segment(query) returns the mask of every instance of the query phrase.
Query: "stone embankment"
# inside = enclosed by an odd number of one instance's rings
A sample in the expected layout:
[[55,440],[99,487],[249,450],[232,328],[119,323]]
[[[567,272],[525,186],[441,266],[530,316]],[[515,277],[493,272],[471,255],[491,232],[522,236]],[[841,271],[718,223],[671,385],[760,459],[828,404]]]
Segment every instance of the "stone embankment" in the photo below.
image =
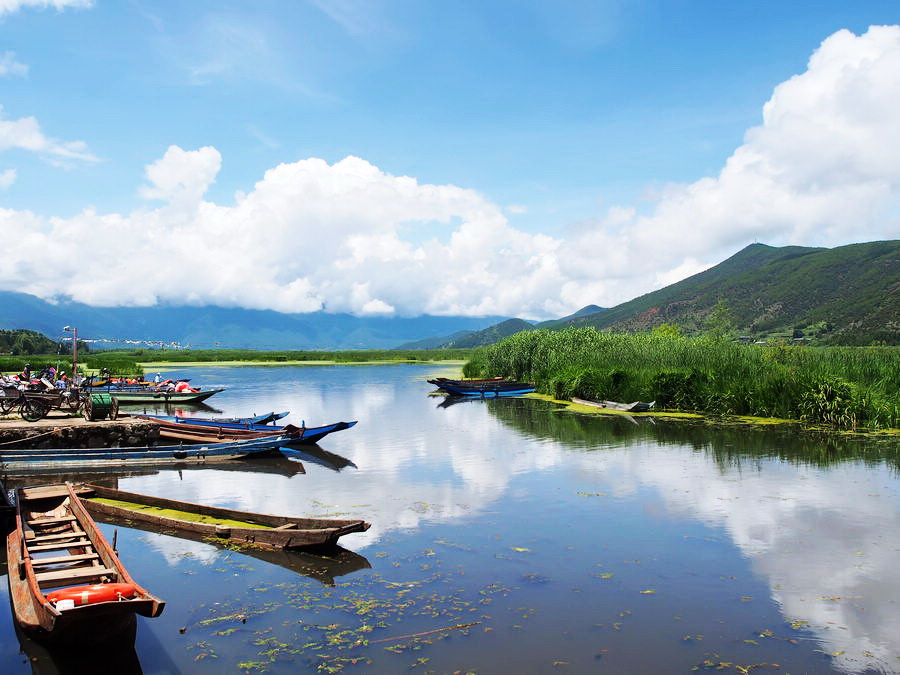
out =
[[29,423],[16,416],[7,418],[0,418],[0,452],[5,449],[38,448],[76,448],[142,446],[157,443],[159,436],[159,427],[152,422],[126,417],[114,420],[89,421],[79,417],[71,417],[59,415],[52,415],[37,422]]

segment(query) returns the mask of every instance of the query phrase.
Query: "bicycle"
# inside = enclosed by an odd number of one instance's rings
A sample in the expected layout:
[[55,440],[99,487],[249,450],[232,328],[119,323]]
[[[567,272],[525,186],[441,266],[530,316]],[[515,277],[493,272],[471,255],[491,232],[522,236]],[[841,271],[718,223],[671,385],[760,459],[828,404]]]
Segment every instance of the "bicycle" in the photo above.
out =
[[47,401],[43,399],[35,397],[29,397],[25,392],[17,390],[15,394],[11,395],[10,391],[6,390],[0,398],[0,414],[7,414],[16,410],[26,422],[35,422],[47,416],[51,409],[52,405]]

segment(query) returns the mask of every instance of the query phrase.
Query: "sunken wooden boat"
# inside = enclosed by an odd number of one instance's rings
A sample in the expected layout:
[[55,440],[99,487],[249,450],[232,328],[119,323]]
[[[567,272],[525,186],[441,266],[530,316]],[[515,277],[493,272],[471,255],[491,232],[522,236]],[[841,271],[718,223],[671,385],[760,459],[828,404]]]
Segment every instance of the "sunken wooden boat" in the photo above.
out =
[[165,439],[195,442],[223,440],[238,440],[268,437],[281,434],[289,439],[290,444],[314,444],[329,434],[356,426],[357,421],[334,423],[317,427],[287,425],[281,426],[248,422],[231,422],[208,419],[177,416],[169,416],[137,415],[138,418],[152,421],[158,424],[160,437]]
[[339,538],[344,535],[368,530],[371,524],[359,519],[331,519],[305,518],[270,515],[209,506],[123,491],[98,485],[85,484],[82,499],[86,509],[95,517],[102,520],[109,515],[131,521],[148,523],[164,531],[199,534],[214,540],[251,545],[275,550],[324,549],[336,546]]
[[535,384],[504,380],[499,378],[491,379],[455,380],[444,378],[436,378],[427,381],[452,396],[490,398],[504,396],[515,396],[535,392]]
[[7,537],[8,578],[14,615],[18,625],[41,640],[82,645],[120,642],[134,633],[136,614],[156,618],[163,610],[165,603],[136,583],[129,574],[82,504],[71,483],[18,489],[16,493],[16,522],[14,530]]
[[202,463],[206,463],[278,453],[278,448],[290,442],[290,438],[283,435],[222,442],[208,441],[204,443],[152,446],[108,448],[26,449],[0,449],[0,469],[7,474],[29,473],[37,470],[75,468],[116,468],[149,465],[171,465],[175,466]]
[[583,405],[600,408],[625,412],[634,413],[648,412],[655,405],[655,401],[648,402],[642,402],[622,403],[613,401],[601,400],[596,401],[577,398],[572,397],[572,402]]

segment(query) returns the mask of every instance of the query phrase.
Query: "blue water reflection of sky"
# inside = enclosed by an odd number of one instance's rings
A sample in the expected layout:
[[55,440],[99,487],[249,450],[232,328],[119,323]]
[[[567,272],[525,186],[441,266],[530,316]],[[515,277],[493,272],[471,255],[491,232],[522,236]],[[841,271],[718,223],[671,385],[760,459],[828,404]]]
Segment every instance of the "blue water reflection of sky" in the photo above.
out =
[[[343,545],[367,557],[373,568],[339,577],[335,593],[372,593],[381,599],[391,584],[414,583],[439,587],[446,596],[479,608],[479,629],[422,651],[436,671],[472,668],[486,673],[511,668],[536,672],[565,666],[574,671],[687,670],[709,659],[738,664],[779,663],[778,672],[900,671],[900,583],[894,573],[900,561],[900,480],[885,464],[850,461],[824,468],[772,458],[747,457],[738,462],[717,462],[709,449],[721,441],[710,430],[706,448],[661,437],[603,433],[598,419],[597,433],[577,443],[564,442],[542,423],[546,403],[522,401],[525,423],[509,424],[499,407],[511,402],[474,402],[439,409],[425,381],[437,369],[420,366],[191,369],[192,382],[229,388],[209,401],[228,415],[290,409],[289,421],[314,425],[358,418],[358,427],[325,438],[323,448],[355,462],[339,472],[307,462],[306,473],[292,476],[223,470],[171,471],[119,479],[123,489],[265,512],[362,517],[374,524],[368,532],[342,538]],[[195,625],[216,600],[216,588],[252,605],[254,585],[299,583],[305,590],[322,586],[279,567],[198,543],[150,533],[122,532],[119,541],[142,549],[139,564],[170,602],[163,619],[142,624],[179,664],[192,656],[164,631]],[[425,630],[457,616],[438,611],[432,624],[417,614],[385,629],[390,635]],[[287,645],[292,620],[286,605],[275,611],[274,634]],[[380,651],[369,668],[387,672],[406,662]],[[241,655],[237,646],[252,641],[219,648],[222,654]],[[528,406],[543,411],[529,427]]]

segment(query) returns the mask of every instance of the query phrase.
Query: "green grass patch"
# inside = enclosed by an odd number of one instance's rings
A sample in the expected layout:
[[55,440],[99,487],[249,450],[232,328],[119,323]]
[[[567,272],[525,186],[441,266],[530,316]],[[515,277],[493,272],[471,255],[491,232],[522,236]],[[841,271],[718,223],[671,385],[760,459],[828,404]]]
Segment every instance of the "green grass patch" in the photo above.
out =
[[269,526],[250,522],[216,517],[184,511],[153,506],[108,498],[92,497],[90,501],[106,504],[132,511],[137,511],[171,519],[221,526],[244,528],[273,529]]
[[883,429],[900,427],[900,347],[816,347],[785,342],[766,346],[737,343],[721,337],[686,337],[656,333],[626,334],[603,333],[593,328],[574,328],[561,331],[536,330],[515,334],[494,345],[478,349],[464,368],[465,377],[503,377],[535,383],[539,392],[557,399],[581,398],[623,401],[656,401],[656,414],[666,411],[688,411],[711,415],[793,420],[843,429]]

